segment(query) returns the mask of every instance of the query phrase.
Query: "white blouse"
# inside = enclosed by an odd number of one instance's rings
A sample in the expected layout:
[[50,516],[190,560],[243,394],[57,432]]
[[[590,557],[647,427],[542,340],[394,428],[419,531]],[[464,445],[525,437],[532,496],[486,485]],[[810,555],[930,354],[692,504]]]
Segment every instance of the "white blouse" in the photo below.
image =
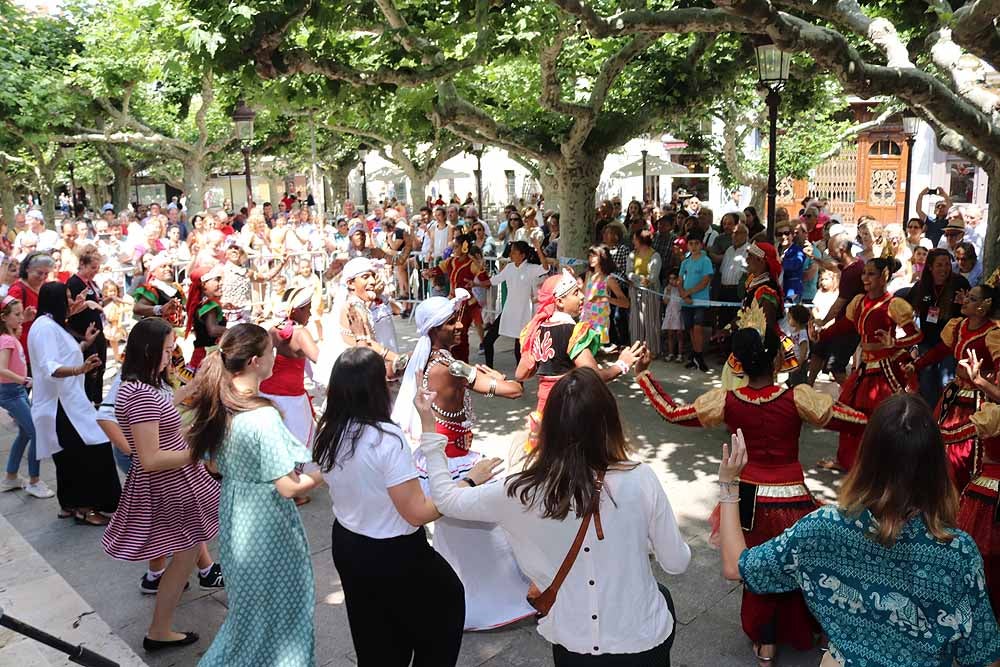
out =
[[78,342],[67,331],[48,316],[39,316],[32,325],[27,340],[33,382],[31,412],[36,434],[36,446],[37,458],[41,460],[61,451],[56,432],[56,422],[57,408],[60,404],[84,443],[89,445],[106,443],[110,439],[99,426],[97,411],[87,397],[84,388],[84,374],[56,379],[52,375],[59,367],[83,366],[84,359]]
[[532,296],[542,279],[547,275],[547,271],[540,265],[528,263],[525,259],[519,267],[512,262],[505,265],[501,271],[490,278],[491,284],[498,287],[503,282],[507,283],[507,297],[500,315],[499,335],[518,338],[522,330],[533,317],[533,305]]
[[[601,499],[601,519],[605,539],[598,540],[592,524],[581,549],[560,590],[549,614],[538,622],[538,631],[546,640],[580,654],[638,653],[655,647],[667,639],[675,624],[653,575],[649,557],[649,546],[665,571],[675,575],[685,571],[690,561],[690,550],[679,530],[669,501],[653,470],[641,463],[631,470],[608,470]],[[581,520],[572,515],[562,521],[542,518],[539,511],[524,507],[517,498],[508,497],[505,483],[497,481],[472,488],[458,487],[451,477],[444,451],[447,437],[424,432],[421,437],[421,450],[426,457],[433,501],[443,515],[460,519],[498,523],[506,533],[519,567],[542,591],[550,584],[575,538]]]

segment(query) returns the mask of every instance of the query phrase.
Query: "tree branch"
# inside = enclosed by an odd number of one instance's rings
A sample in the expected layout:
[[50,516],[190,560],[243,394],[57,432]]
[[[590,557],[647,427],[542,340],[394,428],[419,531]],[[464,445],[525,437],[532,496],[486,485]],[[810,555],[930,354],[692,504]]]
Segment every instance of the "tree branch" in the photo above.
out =
[[607,19],[603,18],[583,0],[551,0],[564,11],[581,19],[588,32],[595,37],[607,37],[631,35],[643,33],[657,34],[680,33],[712,33],[729,32],[746,33],[755,31],[754,27],[744,19],[717,9],[688,8],[664,10],[634,10],[622,12]]
[[565,41],[572,33],[560,31],[553,40],[552,44],[541,49],[539,57],[541,80],[541,92],[539,100],[541,106],[551,111],[573,117],[588,115],[591,111],[590,107],[568,102],[562,99],[562,84],[558,74],[557,62]]
[[1000,24],[997,19],[1000,15],[1000,0],[971,0],[955,11],[953,17],[953,38],[961,44],[963,48],[989,63],[996,69],[1000,69]]
[[967,100],[985,114],[991,114],[1000,107],[1000,96],[984,87],[981,83],[985,70],[982,61],[975,57],[964,54],[962,49],[952,38],[952,30],[942,26],[928,37],[930,52],[935,65],[950,76],[955,92]]

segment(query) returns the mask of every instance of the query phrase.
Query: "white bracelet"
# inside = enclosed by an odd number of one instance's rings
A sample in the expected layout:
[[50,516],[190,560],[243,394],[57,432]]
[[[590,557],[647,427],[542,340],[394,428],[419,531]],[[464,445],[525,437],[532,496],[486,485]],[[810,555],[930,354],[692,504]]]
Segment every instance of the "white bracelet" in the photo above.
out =
[[624,375],[629,372],[630,368],[624,361],[619,359],[613,365],[617,367],[621,370],[621,374]]

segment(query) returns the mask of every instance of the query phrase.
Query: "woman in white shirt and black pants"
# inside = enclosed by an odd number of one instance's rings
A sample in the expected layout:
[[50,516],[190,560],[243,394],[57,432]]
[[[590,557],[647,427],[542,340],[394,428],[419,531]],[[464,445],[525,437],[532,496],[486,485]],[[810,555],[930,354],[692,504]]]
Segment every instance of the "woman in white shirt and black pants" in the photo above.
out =
[[673,575],[686,571],[691,553],[678,529],[670,503],[655,473],[645,464],[630,461],[615,399],[594,370],[580,367],[565,375],[554,387],[544,410],[539,444],[522,472],[472,489],[457,486],[448,473],[443,436],[424,432],[420,446],[427,459],[433,502],[444,515],[464,520],[497,522],[507,534],[519,566],[540,590],[548,587],[559,570],[596,495],[599,499],[599,514],[595,514],[576,557],[547,616],[539,620],[538,632],[551,643],[556,667],[586,665],[667,666],[676,623],[666,590],[659,587],[649,563],[649,544],[662,568]]
[[[429,546],[423,526],[441,516],[422,490],[408,441],[399,427],[390,421],[391,405],[383,358],[368,347],[356,347],[345,350],[334,365],[330,380],[325,412],[318,425],[313,454],[328,484],[336,518],[332,531],[332,558],[341,578],[351,631],[359,667],[406,667],[412,663],[415,667],[449,667],[457,663],[465,618],[464,589],[459,579],[445,559]],[[477,482],[487,482],[498,460],[486,459],[471,470],[468,477]]]

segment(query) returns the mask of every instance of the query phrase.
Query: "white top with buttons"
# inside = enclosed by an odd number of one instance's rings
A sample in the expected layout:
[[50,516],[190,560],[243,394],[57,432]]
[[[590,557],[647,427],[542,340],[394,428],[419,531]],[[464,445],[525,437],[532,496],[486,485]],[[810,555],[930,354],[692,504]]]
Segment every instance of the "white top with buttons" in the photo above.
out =
[[[669,501],[655,473],[643,463],[630,470],[608,470],[601,499],[601,515],[604,539],[598,540],[592,523],[580,552],[564,583],[548,616],[539,621],[538,632],[551,643],[559,644],[574,653],[591,654],[641,653],[657,646],[668,638],[675,623],[653,576],[649,556],[650,545],[658,562],[670,575],[685,572],[690,560],[690,550],[679,530]],[[540,512],[526,511],[518,499],[508,497],[504,483],[496,481],[472,488],[458,487],[450,475],[444,449],[446,437],[427,433],[421,435],[421,449],[426,458],[433,501],[443,515],[466,520],[496,522],[505,530],[516,559],[523,572],[542,590],[549,585],[571,546],[581,521],[573,515],[562,521],[541,518]]]

